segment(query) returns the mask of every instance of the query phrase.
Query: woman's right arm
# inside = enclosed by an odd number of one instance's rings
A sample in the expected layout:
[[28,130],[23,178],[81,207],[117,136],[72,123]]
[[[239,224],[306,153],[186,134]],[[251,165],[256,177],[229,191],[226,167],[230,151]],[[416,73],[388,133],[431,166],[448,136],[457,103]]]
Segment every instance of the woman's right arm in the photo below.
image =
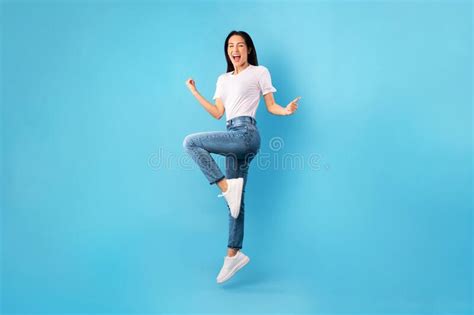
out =
[[223,115],[225,111],[224,105],[221,99],[220,98],[216,98],[216,104],[213,104],[209,102],[198,92],[196,87],[195,85],[195,81],[190,78],[186,81],[186,83],[187,87],[199,102],[210,115],[217,119],[220,119]]

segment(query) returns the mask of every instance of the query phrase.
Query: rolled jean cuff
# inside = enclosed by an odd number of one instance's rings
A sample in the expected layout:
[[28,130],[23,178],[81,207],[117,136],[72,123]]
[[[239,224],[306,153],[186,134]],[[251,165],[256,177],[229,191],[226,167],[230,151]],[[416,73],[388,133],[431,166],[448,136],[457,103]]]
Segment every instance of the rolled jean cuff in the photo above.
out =
[[218,179],[214,181],[212,181],[211,180],[210,185],[215,184],[224,178],[225,178],[225,175],[224,175]]
[[230,249],[238,249],[238,250],[242,249],[242,246],[234,246],[228,245],[227,247]]

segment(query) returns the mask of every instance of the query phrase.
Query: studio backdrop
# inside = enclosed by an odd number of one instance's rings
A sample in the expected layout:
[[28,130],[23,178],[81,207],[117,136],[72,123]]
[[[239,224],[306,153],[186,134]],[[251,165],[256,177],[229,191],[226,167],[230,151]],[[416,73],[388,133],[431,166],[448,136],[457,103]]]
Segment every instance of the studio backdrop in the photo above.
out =
[[[6,1],[1,3],[1,314],[31,314],[104,313],[111,314],[172,313],[455,314],[473,314],[472,267],[472,176],[472,11],[472,1],[123,1]],[[214,283],[227,249],[228,210],[216,187],[211,185],[183,149],[184,136],[196,132],[225,130],[225,116],[219,121],[210,116],[186,88],[185,81],[192,76],[200,93],[212,102],[218,76],[227,71],[223,42],[231,30],[244,30],[252,36],[260,64],[270,70],[276,102],[283,106],[302,95],[296,114],[285,117],[269,114],[262,97],[256,118],[261,135],[261,149],[250,168],[246,193],[245,235],[243,249],[252,261],[225,285]],[[224,167],[224,157],[216,155],[219,166]]]

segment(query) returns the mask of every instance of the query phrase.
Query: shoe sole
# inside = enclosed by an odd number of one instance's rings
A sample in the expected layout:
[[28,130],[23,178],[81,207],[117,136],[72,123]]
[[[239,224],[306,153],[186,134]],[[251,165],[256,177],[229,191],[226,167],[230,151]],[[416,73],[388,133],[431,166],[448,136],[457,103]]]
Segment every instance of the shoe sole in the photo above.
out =
[[224,282],[230,279],[235,273],[246,265],[250,260],[248,256],[246,256],[239,264],[235,266],[235,268],[225,277],[221,280],[216,282],[220,283],[219,284]]
[[243,184],[243,179],[239,181],[239,182],[240,187],[239,192],[237,199],[238,197],[238,204],[236,212],[236,215],[233,214],[231,210],[231,216],[236,219],[237,219],[240,213],[241,200],[242,196]]

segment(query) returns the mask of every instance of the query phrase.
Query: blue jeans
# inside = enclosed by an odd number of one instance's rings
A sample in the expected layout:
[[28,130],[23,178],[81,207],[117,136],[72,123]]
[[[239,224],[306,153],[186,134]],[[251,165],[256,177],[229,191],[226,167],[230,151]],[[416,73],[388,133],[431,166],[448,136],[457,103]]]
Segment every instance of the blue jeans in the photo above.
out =
[[[185,137],[183,144],[186,152],[192,157],[206,177],[210,184],[214,184],[225,177],[229,179],[243,177],[244,179],[240,212],[237,220],[231,216],[229,206],[229,228],[228,247],[241,249],[243,240],[245,211],[244,197],[249,165],[260,149],[260,135],[256,125],[255,119],[249,116],[238,116],[226,122],[227,131],[217,132],[203,132],[191,134]],[[211,153],[217,154],[225,156],[226,175],[224,176],[214,159],[212,158]]]

